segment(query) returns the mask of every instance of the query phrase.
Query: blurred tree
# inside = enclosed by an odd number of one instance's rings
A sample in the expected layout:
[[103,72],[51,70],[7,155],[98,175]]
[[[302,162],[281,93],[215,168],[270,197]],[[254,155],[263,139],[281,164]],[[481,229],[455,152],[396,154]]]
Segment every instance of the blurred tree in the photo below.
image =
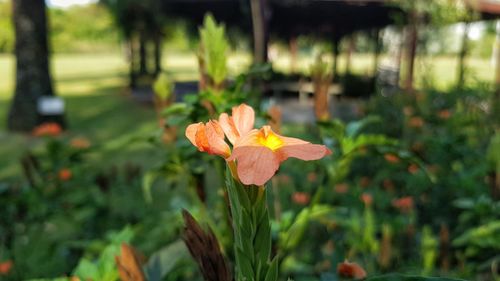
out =
[[[101,0],[99,1],[111,10],[116,24],[120,29],[123,36],[127,41],[129,61],[130,63],[130,72],[131,86],[135,87],[138,76],[156,76],[161,70],[161,48],[163,36],[163,28],[165,24],[165,19],[162,12],[161,0]],[[148,45],[152,47],[148,49]]]
[[[49,68],[49,50],[47,36],[47,19],[45,1],[35,0],[13,0],[13,18],[15,33],[16,76],[16,84],[15,93],[8,117],[8,129],[16,131],[31,131],[41,121],[37,109],[37,101],[42,96],[53,96],[54,94]],[[62,116],[58,122],[64,124]]]

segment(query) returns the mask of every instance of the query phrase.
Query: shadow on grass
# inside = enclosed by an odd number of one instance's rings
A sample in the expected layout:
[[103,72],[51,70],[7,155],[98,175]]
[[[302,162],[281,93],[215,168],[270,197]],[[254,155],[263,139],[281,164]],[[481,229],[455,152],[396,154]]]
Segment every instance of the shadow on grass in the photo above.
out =
[[[156,153],[144,142],[132,140],[145,138],[157,129],[157,125],[153,108],[144,106],[134,102],[130,97],[126,95],[124,90],[118,87],[106,87],[93,90],[90,96],[65,96],[66,108],[66,117],[70,128],[63,137],[83,136],[89,139],[100,151],[93,155],[91,161],[98,165],[112,165],[124,162],[133,162],[139,164],[150,164]],[[19,159],[27,150],[38,147],[41,143],[28,134],[14,134],[6,131],[6,118],[10,101],[6,100],[0,100],[0,182],[6,179],[19,178],[21,174]]]

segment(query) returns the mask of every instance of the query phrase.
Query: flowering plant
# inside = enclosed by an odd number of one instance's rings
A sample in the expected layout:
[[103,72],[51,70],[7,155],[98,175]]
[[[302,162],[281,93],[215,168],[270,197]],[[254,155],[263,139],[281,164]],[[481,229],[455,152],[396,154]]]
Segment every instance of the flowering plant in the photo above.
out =
[[[291,157],[303,160],[318,160],[332,153],[326,146],[314,144],[296,138],[284,137],[274,132],[269,125],[258,129],[254,129],[255,116],[253,108],[245,104],[232,108],[232,117],[225,113],[221,114],[218,120],[211,120],[206,123],[198,123],[189,125],[186,130],[186,136],[195,147],[200,151],[223,157],[227,162],[226,184],[232,218],[232,224],[234,232],[234,247],[236,262],[236,280],[277,280],[278,272],[278,260],[275,256],[271,261],[271,233],[270,222],[266,200],[266,190],[265,185],[274,175],[282,162]],[[226,137],[232,148],[226,141]]]

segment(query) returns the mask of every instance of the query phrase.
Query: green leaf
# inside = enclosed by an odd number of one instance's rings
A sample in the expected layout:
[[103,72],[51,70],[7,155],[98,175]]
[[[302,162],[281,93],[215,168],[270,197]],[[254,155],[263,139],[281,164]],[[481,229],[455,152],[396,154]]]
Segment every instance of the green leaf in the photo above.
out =
[[415,276],[396,274],[389,274],[387,275],[377,276],[366,279],[366,281],[464,281],[466,280],[459,279],[455,279],[439,277],[429,277]]
[[188,257],[188,251],[185,245],[182,240],[178,240],[156,252],[150,257],[148,261],[144,267],[144,271],[149,281],[161,281],[175,266],[178,262],[184,258]]
[[246,280],[254,280],[254,276],[255,276],[253,269],[252,264],[250,260],[247,256],[241,249],[237,248],[236,250],[237,264],[239,267],[237,270],[240,275],[246,278]]
[[171,96],[173,92],[174,88],[174,84],[170,78],[166,73],[161,73],[157,78],[154,83],[153,85],[153,89],[156,95],[162,100],[168,100]]
[[227,75],[227,52],[229,44],[226,38],[224,25],[218,25],[211,14],[207,14],[204,19],[203,27],[199,30],[202,46],[202,54],[206,67],[207,74],[211,77],[216,84],[219,84],[224,81]]
[[276,281],[278,277],[278,256],[276,256],[272,261],[265,277],[265,281]]
[[142,182],[142,187],[145,200],[148,203],[152,203],[153,199],[151,190],[153,185],[155,181],[158,177],[159,173],[155,171],[148,171],[144,176]]
[[264,261],[262,262],[267,262],[270,256],[271,250],[271,230],[268,218],[264,218],[258,226],[257,232],[255,237],[254,248],[259,260]]

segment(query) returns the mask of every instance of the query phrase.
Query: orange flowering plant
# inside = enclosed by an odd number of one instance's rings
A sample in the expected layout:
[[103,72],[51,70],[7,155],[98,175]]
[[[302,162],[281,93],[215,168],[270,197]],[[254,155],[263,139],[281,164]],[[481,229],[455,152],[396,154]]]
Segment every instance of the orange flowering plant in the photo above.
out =
[[274,132],[269,125],[258,129],[254,129],[255,115],[253,108],[245,104],[233,107],[231,116],[225,113],[221,114],[217,120],[211,120],[206,123],[198,123],[189,125],[186,130],[186,136],[193,145],[197,147],[199,151],[223,157],[226,161],[228,168],[226,175],[226,183],[232,217],[232,221],[234,232],[234,245],[236,261],[236,280],[277,280],[278,272],[276,256],[271,261],[271,232],[270,223],[266,201],[266,191],[265,184],[274,176],[282,162],[291,157],[307,161],[320,159],[332,153],[326,146],[311,143],[300,139],[282,136]]

